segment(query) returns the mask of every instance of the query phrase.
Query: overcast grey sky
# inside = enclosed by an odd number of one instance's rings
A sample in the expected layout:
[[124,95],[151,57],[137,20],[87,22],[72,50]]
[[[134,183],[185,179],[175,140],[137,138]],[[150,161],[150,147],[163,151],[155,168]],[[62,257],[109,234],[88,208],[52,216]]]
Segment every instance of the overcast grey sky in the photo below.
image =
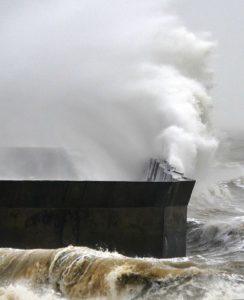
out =
[[175,2],[174,9],[183,20],[187,27],[196,32],[208,31],[212,33],[214,39],[218,41],[218,45],[213,60],[215,71],[215,87],[212,92],[214,100],[214,120],[216,124],[225,129],[233,128],[243,131],[244,129],[244,40],[244,0],[213,0],[209,1],[203,0],[179,0]]

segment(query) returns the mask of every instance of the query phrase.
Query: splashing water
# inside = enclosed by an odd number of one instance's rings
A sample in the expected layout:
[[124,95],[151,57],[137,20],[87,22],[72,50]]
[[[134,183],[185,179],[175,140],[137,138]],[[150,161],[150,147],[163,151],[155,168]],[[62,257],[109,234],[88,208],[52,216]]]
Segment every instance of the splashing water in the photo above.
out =
[[[0,250],[1,263],[0,274],[3,286],[0,291],[2,299],[17,299],[21,300],[27,297],[34,300],[39,299],[47,299],[54,300],[66,297],[62,299],[105,299],[109,300],[116,299],[163,299],[214,299],[227,299],[236,295],[244,295],[244,280],[241,276],[228,274],[223,268],[209,270],[208,266],[202,266],[185,259],[172,260],[140,259],[127,258],[116,253],[103,252],[81,247],[68,247],[63,249],[53,250],[18,250],[4,249]],[[8,286],[9,282],[16,284]],[[22,282],[21,286],[15,282]]]
[[[216,182],[215,155],[218,143],[212,134],[209,113],[212,103],[209,91],[212,85],[212,73],[208,63],[214,43],[199,37],[187,30],[176,17],[169,13],[167,2],[139,0],[130,1],[94,0],[57,0],[49,1],[25,0],[20,2],[0,2],[0,23],[1,44],[0,53],[0,132],[1,136],[0,145],[5,156],[0,159],[3,176],[14,175],[4,163],[9,154],[8,147],[38,149],[48,166],[53,154],[48,149],[58,149],[59,157],[54,165],[44,170],[38,156],[34,154],[27,170],[19,157],[20,152],[12,150],[16,156],[12,162],[14,166],[18,163],[18,178],[34,177],[33,166],[38,165],[40,177],[50,178],[58,168],[59,178],[65,178],[64,170],[68,165],[71,175],[81,179],[124,180],[136,180],[141,178],[149,158],[156,157],[166,159],[180,171],[201,181],[198,191],[202,192],[202,183],[213,186],[206,193],[196,193],[189,209],[188,240],[188,259],[162,260],[124,257],[116,253],[103,252],[81,247],[71,247],[55,250],[25,250],[0,249],[0,300],[115,299],[192,299],[207,300],[244,298],[244,292],[243,169],[243,141],[231,142],[233,148],[227,156],[218,161],[218,174],[220,183]],[[56,166],[65,158],[64,168]]]
[[0,63],[1,67],[0,82],[1,101],[0,106],[0,132],[2,137],[0,146],[64,147],[73,159],[81,179],[103,179],[132,180],[141,179],[148,159],[154,157],[165,158],[180,171],[184,172],[189,176],[200,176],[210,164],[217,145],[216,141],[210,133],[208,116],[211,105],[211,99],[208,93],[211,83],[211,72],[208,66],[208,58],[214,44],[207,40],[203,40],[187,30],[175,17],[167,13],[167,6],[158,0],[151,1],[139,0],[130,2],[106,0],[36,1],[25,1],[14,4],[2,4],[1,35]]

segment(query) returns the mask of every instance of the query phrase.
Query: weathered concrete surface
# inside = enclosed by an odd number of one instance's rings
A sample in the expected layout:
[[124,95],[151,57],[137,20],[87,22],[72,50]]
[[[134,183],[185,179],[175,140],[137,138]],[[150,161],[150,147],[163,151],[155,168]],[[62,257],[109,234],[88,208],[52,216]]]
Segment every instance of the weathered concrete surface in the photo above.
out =
[[184,256],[186,245],[186,225],[187,207],[195,181],[190,181],[174,182],[133,182],[83,181],[0,181],[0,247],[33,248],[53,248],[65,246],[69,244],[116,250],[127,255],[166,257]]

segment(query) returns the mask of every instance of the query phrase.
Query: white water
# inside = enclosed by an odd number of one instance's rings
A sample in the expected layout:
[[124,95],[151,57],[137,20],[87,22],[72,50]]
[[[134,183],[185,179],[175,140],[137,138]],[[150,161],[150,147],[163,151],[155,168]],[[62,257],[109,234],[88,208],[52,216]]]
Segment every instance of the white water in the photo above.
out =
[[20,2],[2,3],[0,27],[1,38],[0,59],[1,72],[0,77],[0,122],[1,146],[28,147],[63,147],[71,155],[81,179],[141,179],[149,158],[156,157],[165,158],[188,176],[200,177],[211,164],[217,144],[210,131],[209,116],[211,101],[209,94],[212,74],[208,64],[210,53],[214,45],[211,41],[198,37],[186,29],[177,18],[169,13],[167,6],[158,0],[149,1],[143,0],[128,1],[96,0],[64,0],[48,1],[26,0]]
[[0,288],[0,300],[53,300],[64,299],[57,295],[51,290],[47,290],[42,293],[42,295],[39,294],[29,288],[28,289],[28,284],[27,286],[23,284],[18,284],[14,285],[11,285],[5,288]]

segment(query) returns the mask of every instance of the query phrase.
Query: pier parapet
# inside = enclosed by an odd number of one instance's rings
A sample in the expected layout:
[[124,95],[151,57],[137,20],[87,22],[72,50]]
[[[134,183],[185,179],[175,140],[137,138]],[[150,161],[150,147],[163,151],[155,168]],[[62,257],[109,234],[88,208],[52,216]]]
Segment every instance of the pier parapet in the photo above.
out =
[[152,159],[147,177],[144,181],[131,182],[125,181],[89,181],[67,180],[0,180],[0,247],[27,248],[56,248],[66,246],[71,244],[112,250],[116,250],[121,253],[132,256],[175,257],[184,256],[186,252],[186,229],[187,207],[195,182],[177,173],[178,179],[173,177],[175,170],[169,168],[168,163]]

